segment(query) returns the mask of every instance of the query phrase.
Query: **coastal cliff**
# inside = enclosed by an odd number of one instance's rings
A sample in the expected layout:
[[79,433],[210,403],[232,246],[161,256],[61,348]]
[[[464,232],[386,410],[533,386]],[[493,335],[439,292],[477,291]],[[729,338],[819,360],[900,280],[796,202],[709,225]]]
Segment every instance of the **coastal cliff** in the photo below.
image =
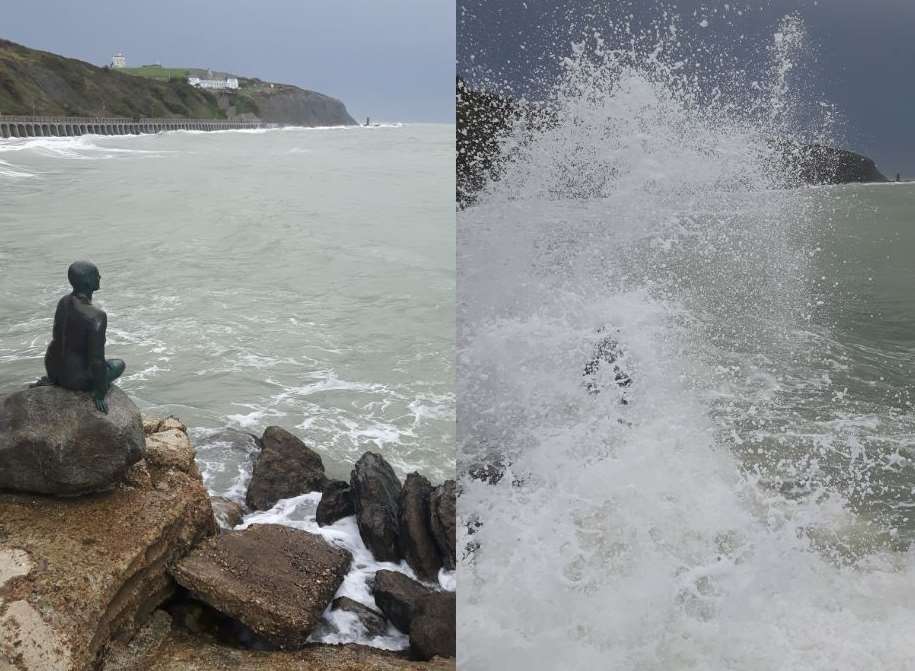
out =
[[190,86],[182,76],[164,80],[139,76],[30,48],[0,38],[0,115],[88,116],[246,120],[307,126],[356,125],[342,102],[327,95],[285,84],[271,84],[255,79],[244,79],[239,91],[212,92]]

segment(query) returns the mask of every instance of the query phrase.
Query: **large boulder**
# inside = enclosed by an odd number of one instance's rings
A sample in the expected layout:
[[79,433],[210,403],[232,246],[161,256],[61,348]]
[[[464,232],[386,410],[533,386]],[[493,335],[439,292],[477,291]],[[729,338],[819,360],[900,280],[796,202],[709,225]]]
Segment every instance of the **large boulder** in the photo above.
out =
[[416,659],[427,660],[437,656],[444,657],[456,657],[456,595],[452,592],[435,592],[419,598],[409,631],[411,651]]
[[438,548],[431,529],[430,498],[433,488],[427,479],[418,473],[412,473],[407,476],[402,489],[399,506],[400,522],[399,542],[404,557],[420,579],[429,582],[436,581],[442,564]]
[[399,541],[399,501],[401,490],[401,484],[390,464],[382,457],[376,453],[366,452],[356,463],[351,475],[351,488],[359,531],[366,546],[378,561],[398,562],[402,556]]
[[348,551],[332,546],[319,536],[283,525],[264,524],[237,531],[227,531],[202,543],[190,554],[175,565],[173,575],[176,581],[190,591],[192,595],[223,613],[238,620],[268,642],[282,648],[294,648],[304,645],[313,628],[318,624],[324,610],[331,601],[349,569],[352,558]]
[[208,495],[199,477],[174,467],[147,468],[144,461],[133,466],[127,481],[106,495],[71,498],[38,497],[14,493],[0,494],[0,668],[21,671],[64,671],[94,669],[113,640],[127,640],[176,589],[165,567],[186,554],[196,543],[216,531]]
[[316,511],[316,520],[319,526],[331,525],[340,519],[356,514],[350,484],[344,481],[334,480],[327,483],[322,493],[322,497],[318,504]]
[[123,391],[113,385],[108,397],[109,413],[104,414],[96,410],[91,394],[87,392],[78,392],[55,386],[38,386],[7,395],[0,400],[0,489],[65,496],[73,496],[109,490],[124,479],[130,466],[142,458],[144,446],[144,431],[139,410]]
[[373,588],[373,593],[376,604],[389,620],[402,632],[409,634],[411,623],[415,614],[418,601],[423,597],[433,592],[432,590],[403,573],[387,570],[381,570],[375,573]]
[[265,510],[272,507],[281,499],[289,498],[313,491],[322,491],[327,481],[321,457],[297,437],[280,427],[272,426],[266,429],[261,439],[262,449],[254,466],[252,477],[247,490],[246,501],[251,510]]
[[430,527],[438,547],[443,566],[449,570],[454,570],[456,566],[456,484],[454,480],[449,480],[433,490],[430,496]]

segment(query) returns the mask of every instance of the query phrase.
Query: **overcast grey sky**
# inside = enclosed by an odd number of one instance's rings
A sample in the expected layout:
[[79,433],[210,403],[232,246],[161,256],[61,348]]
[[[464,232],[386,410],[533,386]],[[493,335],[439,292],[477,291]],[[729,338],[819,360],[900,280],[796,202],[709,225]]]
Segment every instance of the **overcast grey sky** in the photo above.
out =
[[340,98],[354,117],[394,121],[454,121],[455,0],[156,0],[152,2],[133,0],[12,0],[2,3],[0,37],[30,46],[104,66],[118,49],[126,54],[129,66],[159,62],[167,66],[205,67],[301,86]]
[[804,19],[812,46],[804,93],[835,104],[844,121],[842,143],[875,159],[880,169],[891,178],[897,171],[915,178],[915,0],[726,0],[713,2],[698,0],[458,0],[458,70],[472,75],[487,69],[504,77],[509,86],[536,97],[539,92],[531,90],[530,81],[552,81],[557,56],[568,55],[572,39],[581,39],[582,30],[601,29],[600,20],[611,14],[629,16],[636,25],[649,23],[665,7],[679,16],[693,44],[714,45],[709,53],[727,52],[736,66],[753,68],[763,63],[758,51],[761,39],[770,43],[779,18],[789,13],[797,13]]

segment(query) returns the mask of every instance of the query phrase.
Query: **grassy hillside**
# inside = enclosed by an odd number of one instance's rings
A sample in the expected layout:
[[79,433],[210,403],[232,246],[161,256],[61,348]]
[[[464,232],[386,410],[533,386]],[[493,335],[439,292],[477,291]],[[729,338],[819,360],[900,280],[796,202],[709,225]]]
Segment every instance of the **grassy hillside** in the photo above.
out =
[[166,81],[173,79],[186,79],[190,73],[190,68],[166,68],[154,65],[147,65],[138,67],[122,68],[117,71],[131,75]]
[[226,118],[215,95],[190,86],[183,80],[162,81],[132,75],[46,52],[35,50],[0,39],[0,115],[44,115],[157,117]]
[[39,115],[153,117],[179,117],[205,119],[233,119],[256,120],[271,123],[313,126],[355,124],[341,101],[319,93],[288,85],[265,82],[254,78],[239,78],[241,89],[237,91],[207,91],[190,86],[186,81],[186,75],[206,74],[206,70],[191,68],[162,68],[155,66],[121,69],[100,68],[85,62],[29,48],[0,39],[0,115]]

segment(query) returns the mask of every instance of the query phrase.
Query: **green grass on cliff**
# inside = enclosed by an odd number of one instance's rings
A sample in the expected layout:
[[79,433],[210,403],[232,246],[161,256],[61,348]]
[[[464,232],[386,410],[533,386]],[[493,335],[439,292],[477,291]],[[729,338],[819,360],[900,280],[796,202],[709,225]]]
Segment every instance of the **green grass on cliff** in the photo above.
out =
[[148,66],[125,68],[117,70],[120,72],[136,76],[165,81],[176,79],[186,80],[190,70],[187,68],[164,68],[160,66]]
[[226,114],[213,94],[192,87],[183,80],[162,81],[98,67],[82,61],[32,49],[0,39],[0,115],[34,115],[153,117],[226,118]]

